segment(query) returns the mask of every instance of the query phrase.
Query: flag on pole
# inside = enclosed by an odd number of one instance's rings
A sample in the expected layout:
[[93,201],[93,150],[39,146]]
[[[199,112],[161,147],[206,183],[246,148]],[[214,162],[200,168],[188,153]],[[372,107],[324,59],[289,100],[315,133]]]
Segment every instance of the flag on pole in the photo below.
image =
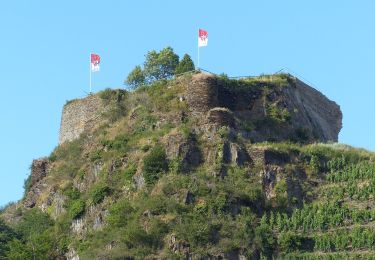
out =
[[100,70],[100,65],[99,67],[100,61],[100,56],[97,54],[93,54],[92,52],[91,57],[91,70],[92,72],[96,72]]
[[198,47],[203,47],[208,45],[208,32],[202,29],[199,29],[198,42]]

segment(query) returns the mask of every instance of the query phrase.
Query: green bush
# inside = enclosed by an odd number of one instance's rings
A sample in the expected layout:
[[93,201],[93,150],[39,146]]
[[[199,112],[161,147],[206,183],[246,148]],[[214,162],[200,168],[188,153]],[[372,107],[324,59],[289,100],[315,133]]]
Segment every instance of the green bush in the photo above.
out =
[[5,259],[6,255],[9,250],[9,245],[8,243],[18,236],[17,235],[10,227],[6,225],[2,219],[0,219],[0,259]]
[[128,223],[130,217],[135,210],[127,199],[123,200],[121,200],[115,203],[109,210],[109,214],[107,218],[107,220],[108,224],[112,227],[125,227]]
[[108,111],[106,111],[103,115],[109,119],[109,121],[113,123],[123,117],[127,112],[127,105],[126,101],[128,94],[128,92],[124,90],[119,89],[113,90],[108,88],[103,91],[99,93],[99,95],[105,105],[109,107]]
[[79,199],[80,200],[76,200],[72,202],[71,202],[68,213],[69,213],[69,216],[74,219],[82,215],[85,210],[85,202],[83,200]]
[[68,188],[64,190],[63,194],[68,197],[69,200],[75,200],[79,199],[80,195],[80,191],[76,188],[72,186],[69,186]]
[[128,145],[129,140],[129,136],[125,134],[119,134],[112,140],[101,140],[101,144],[107,148],[111,150],[115,150],[121,152],[126,152],[128,148],[127,143]]
[[111,189],[106,185],[100,184],[93,188],[93,189],[91,192],[91,198],[92,204],[96,205],[97,204],[103,201],[104,198],[111,193]]
[[90,155],[90,161],[93,162],[99,161],[102,157],[102,151],[100,150],[97,150],[93,151]]
[[147,184],[152,184],[156,182],[159,178],[161,174],[167,172],[168,170],[168,162],[166,156],[165,149],[160,146],[155,146],[150,152],[149,154],[144,157],[143,164],[142,172],[144,177]]
[[278,241],[280,250],[284,252],[290,252],[299,250],[299,249],[301,246],[301,240],[299,236],[292,232],[288,231],[289,232],[281,232]]
[[282,109],[277,106],[277,104],[271,104],[266,107],[267,115],[267,116],[272,119],[279,123],[282,123],[289,122],[291,118],[290,114],[287,108],[284,108]]

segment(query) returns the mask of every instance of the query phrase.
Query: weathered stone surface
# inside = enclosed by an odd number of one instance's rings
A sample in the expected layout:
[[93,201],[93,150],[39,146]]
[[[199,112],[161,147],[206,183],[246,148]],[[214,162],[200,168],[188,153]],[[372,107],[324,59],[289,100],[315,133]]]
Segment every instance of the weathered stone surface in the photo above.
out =
[[38,198],[42,191],[45,187],[45,184],[41,182],[46,176],[48,172],[48,160],[46,159],[41,159],[37,160],[33,160],[31,168],[30,183],[30,189],[23,203],[26,208],[32,208],[36,205]]
[[233,114],[229,109],[220,107],[216,107],[216,108],[211,109],[208,111],[208,115],[207,118],[210,123],[217,124],[221,126],[228,126],[233,127],[235,126],[235,122]]
[[335,102],[330,100],[320,92],[297,79],[293,89],[293,86],[285,89],[286,96],[289,103],[289,107],[293,107],[300,112],[293,119],[295,123],[313,130],[317,132],[319,139],[323,141],[338,141],[338,134],[342,127],[342,114],[339,106]]
[[98,95],[91,95],[87,97],[82,99],[73,100],[69,102],[65,105],[63,109],[60,130],[59,144],[76,139],[84,132],[90,130],[95,127],[97,123],[101,122],[101,114],[105,112],[106,108]]
[[48,160],[46,159],[40,159],[36,160],[33,160],[31,168],[31,186],[33,186],[38,182],[44,178],[47,174]]
[[201,73],[194,76],[190,84],[188,85],[187,100],[193,112],[202,112],[202,113],[206,112],[212,108],[219,106],[218,95],[218,90],[216,77]]
[[74,233],[81,236],[86,232],[87,228],[84,218],[73,219],[71,226],[71,229],[73,232]]
[[69,250],[65,255],[67,260],[78,260],[80,259],[78,253],[73,249],[75,248],[69,248]]
[[174,234],[170,234],[168,237],[168,241],[167,241],[169,249],[173,252],[177,254],[180,254],[184,256],[184,259],[191,259],[190,250],[190,245],[188,242],[181,240],[177,239],[176,235]]
[[[208,123],[217,125],[228,126],[234,128],[246,138],[250,139],[255,142],[269,141],[300,140],[310,142],[318,141],[325,142],[338,140],[338,134],[342,126],[342,114],[339,106],[319,92],[296,78],[289,76],[286,85],[269,87],[265,84],[259,84],[258,88],[249,87],[237,88],[222,82],[212,75],[201,74],[194,75],[187,89],[187,101],[193,115],[206,115]],[[267,109],[270,105],[274,106],[278,110],[288,112],[289,116],[287,121],[279,124],[274,122],[270,127],[272,121],[267,113]],[[251,130],[245,129],[243,126],[235,124],[236,121],[246,123],[250,123],[256,127]]]

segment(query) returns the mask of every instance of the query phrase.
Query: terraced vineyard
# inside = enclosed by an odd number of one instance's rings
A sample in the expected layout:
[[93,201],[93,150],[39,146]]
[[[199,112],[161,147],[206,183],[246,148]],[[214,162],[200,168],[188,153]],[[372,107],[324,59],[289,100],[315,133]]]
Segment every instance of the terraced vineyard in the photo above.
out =
[[328,173],[325,178],[325,182],[315,192],[316,199],[311,203],[307,203],[300,209],[295,209],[291,215],[272,212],[262,218],[262,222],[271,227],[278,239],[278,244],[283,257],[287,259],[333,259],[346,258],[375,259],[375,210],[374,206],[375,190],[375,163],[366,161],[355,164],[348,164],[344,157],[332,160],[327,163]]

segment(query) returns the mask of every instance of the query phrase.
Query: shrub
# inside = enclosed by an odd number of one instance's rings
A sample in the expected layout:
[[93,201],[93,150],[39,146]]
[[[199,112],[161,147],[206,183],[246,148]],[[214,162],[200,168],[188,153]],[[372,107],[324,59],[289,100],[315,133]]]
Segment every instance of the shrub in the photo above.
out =
[[92,204],[96,205],[97,204],[103,201],[104,198],[111,193],[111,189],[108,186],[100,184],[100,185],[97,186],[93,188],[93,189],[91,192],[91,198]]
[[10,227],[6,225],[2,219],[0,219],[0,259],[5,259],[7,253],[9,249],[9,245],[8,243],[13,240],[16,236],[16,234]]
[[310,161],[309,165],[313,175],[314,173],[315,175],[319,173],[320,171],[320,164],[318,156],[314,155],[312,155]]
[[97,150],[93,151],[90,155],[90,161],[93,162],[99,161],[102,157],[102,151],[100,150]]
[[290,114],[287,108],[283,108],[283,109],[277,107],[277,104],[269,104],[266,109],[268,117],[274,120],[279,123],[282,123],[289,122],[291,118]]
[[128,92],[124,90],[119,90],[121,89],[113,90],[108,88],[103,91],[99,93],[99,95],[102,100],[104,104],[110,107],[108,111],[104,113],[104,116],[108,118],[111,123],[112,121],[112,123],[116,121],[125,115],[127,111],[126,106],[126,100]]
[[133,177],[137,170],[137,166],[134,164],[130,164],[124,171],[123,175],[125,180],[131,181]]
[[297,235],[289,231],[287,232],[281,232],[278,240],[279,246],[282,251],[286,252],[290,252],[298,250],[301,246],[301,238]]
[[151,150],[149,154],[145,156],[143,163],[143,169],[142,167],[143,177],[144,177],[147,184],[152,184],[156,182],[162,173],[168,171],[168,162],[166,156],[165,150],[160,146],[156,146]]
[[129,216],[134,212],[134,208],[133,208],[128,200],[121,200],[117,202],[109,209],[109,214],[107,218],[107,221],[111,227],[123,227],[127,225],[129,220]]
[[69,216],[74,219],[80,216],[85,210],[85,202],[83,200],[79,199],[80,200],[76,200],[71,203],[68,212],[69,212]]
[[74,186],[70,186],[65,190],[63,191],[65,192],[63,192],[65,196],[66,196],[71,200],[75,200],[79,199],[80,195],[80,193],[78,189],[73,187]]

